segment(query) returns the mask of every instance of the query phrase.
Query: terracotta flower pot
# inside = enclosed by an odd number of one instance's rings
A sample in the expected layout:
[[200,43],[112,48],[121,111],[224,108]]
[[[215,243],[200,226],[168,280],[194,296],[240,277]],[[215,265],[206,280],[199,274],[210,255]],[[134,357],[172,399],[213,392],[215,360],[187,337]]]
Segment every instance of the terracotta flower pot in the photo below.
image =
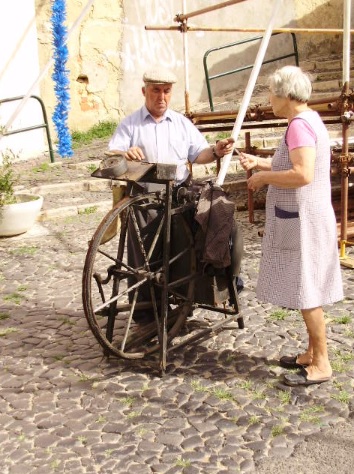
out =
[[16,194],[17,202],[13,204],[6,204],[0,207],[0,236],[5,237],[21,234],[27,232],[33,225],[39,214],[43,204],[43,197],[38,195],[28,194]]

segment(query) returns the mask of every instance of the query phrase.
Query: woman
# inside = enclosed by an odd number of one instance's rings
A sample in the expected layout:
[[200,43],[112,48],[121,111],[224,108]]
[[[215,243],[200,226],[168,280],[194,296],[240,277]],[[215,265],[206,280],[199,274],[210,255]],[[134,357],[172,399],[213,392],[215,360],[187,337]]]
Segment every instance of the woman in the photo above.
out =
[[300,369],[299,373],[285,375],[284,382],[289,385],[309,385],[329,381],[332,371],[328,356],[323,306],[343,299],[343,291],[338,252],[336,221],[331,201],[330,164],[330,146],[328,133],[318,113],[310,109],[307,104],[311,94],[311,80],[299,67],[285,66],[274,73],[270,78],[270,103],[276,116],[287,118],[288,127],[274,156],[270,159],[243,154],[239,157],[244,170],[259,169],[248,180],[248,189],[255,191],[268,184],[265,228],[257,289],[257,299],[283,307],[301,310],[309,337],[307,350],[302,354],[281,357],[280,366]]

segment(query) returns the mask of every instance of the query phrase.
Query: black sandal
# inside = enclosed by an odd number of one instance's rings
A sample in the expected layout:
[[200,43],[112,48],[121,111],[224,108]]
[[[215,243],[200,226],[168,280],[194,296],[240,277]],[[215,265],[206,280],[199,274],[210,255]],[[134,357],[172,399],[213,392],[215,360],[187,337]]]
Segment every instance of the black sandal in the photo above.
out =
[[328,377],[320,379],[314,380],[308,379],[308,374],[305,368],[303,366],[298,373],[294,374],[290,373],[284,375],[284,383],[289,386],[308,386],[316,384],[320,384],[328,381],[332,378]]
[[299,355],[295,355],[297,356],[282,356],[279,361],[281,367],[288,369],[300,369],[307,366],[309,364],[301,364],[297,363],[297,358],[298,360]]

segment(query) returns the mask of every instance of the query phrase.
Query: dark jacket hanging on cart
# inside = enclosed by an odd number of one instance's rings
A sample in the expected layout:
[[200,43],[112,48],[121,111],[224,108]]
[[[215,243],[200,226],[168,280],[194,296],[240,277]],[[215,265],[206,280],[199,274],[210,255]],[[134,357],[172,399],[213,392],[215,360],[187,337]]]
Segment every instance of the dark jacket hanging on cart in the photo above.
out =
[[216,268],[224,268],[231,265],[230,244],[230,238],[234,223],[234,212],[235,206],[233,201],[229,200],[224,190],[220,187],[206,184],[201,193],[195,217],[200,226],[201,232],[197,232],[196,239],[196,247],[200,254],[203,263],[212,265]]

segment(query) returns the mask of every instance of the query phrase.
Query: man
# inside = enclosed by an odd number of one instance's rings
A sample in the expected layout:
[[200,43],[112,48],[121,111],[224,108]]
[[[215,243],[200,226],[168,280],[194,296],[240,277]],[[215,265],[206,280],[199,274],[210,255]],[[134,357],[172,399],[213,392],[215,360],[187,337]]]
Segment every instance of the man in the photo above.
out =
[[[177,80],[172,72],[159,68],[144,72],[142,92],[146,102],[140,109],[123,119],[116,129],[108,145],[110,151],[124,156],[129,161],[145,161],[151,163],[177,164],[175,184],[180,185],[189,181],[190,175],[187,163],[207,164],[231,152],[234,140],[229,138],[218,141],[216,145],[211,148],[204,137],[191,121],[182,114],[169,109],[173,85]],[[139,226],[145,248],[150,248],[151,242],[157,229],[159,221],[156,217],[156,213],[151,211],[139,214]],[[143,262],[141,250],[131,238],[128,242],[128,263],[134,268],[141,266]],[[145,301],[149,299],[149,289],[145,283],[140,289],[138,299]],[[139,314],[135,312],[133,317],[135,321],[142,321],[151,318],[151,314]],[[156,189],[156,185],[145,184],[144,187],[151,191]],[[161,245],[155,245],[155,252],[159,253]],[[132,223],[129,223],[128,232],[133,232]]]
[[176,184],[181,184],[189,178],[187,163],[207,164],[231,152],[234,140],[230,138],[218,141],[214,147],[210,147],[204,137],[188,118],[182,114],[169,109],[172,93],[173,85],[176,81],[174,74],[168,70],[157,68],[144,73],[142,92],[146,102],[141,108],[122,120],[115,131],[109,143],[109,149],[124,155],[127,160],[140,161],[145,161],[153,163],[168,163],[177,165],[176,178]]

